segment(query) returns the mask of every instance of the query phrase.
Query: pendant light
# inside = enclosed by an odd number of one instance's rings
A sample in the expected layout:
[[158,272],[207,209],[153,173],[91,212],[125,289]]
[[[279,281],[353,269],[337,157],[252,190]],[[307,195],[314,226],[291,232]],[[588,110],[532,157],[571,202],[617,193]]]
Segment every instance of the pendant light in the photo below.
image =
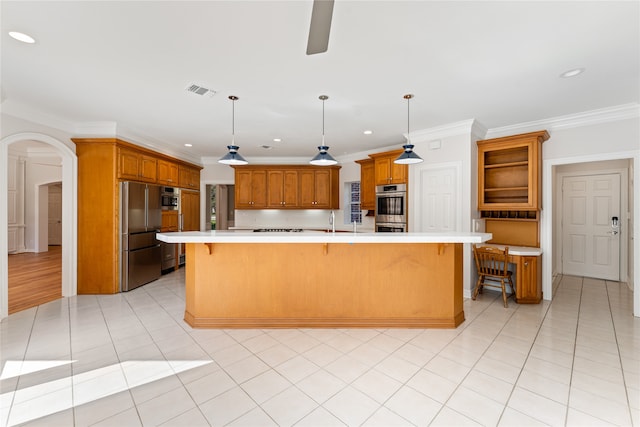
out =
[[325,166],[330,165],[334,165],[338,163],[328,152],[329,147],[325,145],[324,115],[324,102],[329,98],[325,94],[318,97],[322,102],[322,141],[321,146],[318,146],[319,153],[312,159],[310,160],[310,164],[314,165]]
[[410,94],[406,94],[403,98],[407,100],[407,141],[405,145],[403,145],[404,152],[396,159],[395,159],[394,163],[399,164],[412,164],[419,163],[424,160],[414,152],[413,149],[414,145],[410,141],[410,133],[409,120],[410,116],[409,111],[409,104],[414,95]]
[[219,163],[230,165],[243,165],[248,164],[248,161],[243,158],[238,152],[239,146],[235,145],[235,102],[240,98],[232,95],[228,97],[232,102],[232,140],[231,145],[228,145],[227,147],[229,151],[225,156],[218,160]]

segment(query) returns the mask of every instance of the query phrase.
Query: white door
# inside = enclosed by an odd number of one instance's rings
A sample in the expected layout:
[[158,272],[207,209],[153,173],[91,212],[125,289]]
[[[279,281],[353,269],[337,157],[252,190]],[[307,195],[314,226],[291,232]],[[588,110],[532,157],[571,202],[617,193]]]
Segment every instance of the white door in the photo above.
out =
[[435,232],[458,231],[457,217],[460,213],[457,210],[457,167],[446,167],[444,168],[436,168],[422,169],[420,172],[420,182],[418,200],[417,199],[419,216],[418,221],[418,231],[427,232]]
[[615,216],[621,224],[620,209],[620,174],[604,174],[598,175],[564,177],[562,186],[563,212],[562,217],[563,247],[562,258],[563,274],[576,275],[618,281],[619,276],[620,229],[612,220]]
[[62,241],[62,184],[54,184],[48,186],[48,245],[61,245]]

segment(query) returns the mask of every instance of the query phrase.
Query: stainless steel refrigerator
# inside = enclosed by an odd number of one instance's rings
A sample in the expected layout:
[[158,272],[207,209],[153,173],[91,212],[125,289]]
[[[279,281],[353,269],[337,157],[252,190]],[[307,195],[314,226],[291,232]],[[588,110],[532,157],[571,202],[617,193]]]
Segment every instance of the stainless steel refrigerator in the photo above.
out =
[[160,231],[161,225],[161,194],[159,186],[145,184],[134,182],[122,182],[120,190],[121,197],[120,226],[121,233],[120,280],[120,291],[129,291],[157,279],[161,276],[161,248],[160,243],[156,238],[156,233]]

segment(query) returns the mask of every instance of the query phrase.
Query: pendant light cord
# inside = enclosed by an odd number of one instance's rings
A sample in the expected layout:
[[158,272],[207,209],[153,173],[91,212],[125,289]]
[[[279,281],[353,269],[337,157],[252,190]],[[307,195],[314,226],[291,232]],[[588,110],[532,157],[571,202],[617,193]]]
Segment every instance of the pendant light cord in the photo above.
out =
[[322,146],[325,146],[325,102],[327,98],[328,100],[328,96],[324,95],[318,96],[320,97],[318,98],[322,100]]
[[235,101],[239,99],[237,96],[232,95],[228,97],[232,102],[232,145],[236,146],[235,145]]
[[404,97],[407,101],[407,140],[410,145],[410,136],[409,138],[410,132],[410,100],[415,95],[409,94],[404,95]]

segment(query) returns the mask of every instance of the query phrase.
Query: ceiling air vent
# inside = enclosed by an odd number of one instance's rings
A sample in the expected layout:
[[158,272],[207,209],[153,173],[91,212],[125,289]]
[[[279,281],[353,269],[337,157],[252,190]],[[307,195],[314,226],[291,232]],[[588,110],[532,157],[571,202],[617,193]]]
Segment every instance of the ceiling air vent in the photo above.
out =
[[207,95],[212,98],[216,93],[216,91],[207,88],[194,84],[190,84],[186,89],[186,91],[202,96]]

